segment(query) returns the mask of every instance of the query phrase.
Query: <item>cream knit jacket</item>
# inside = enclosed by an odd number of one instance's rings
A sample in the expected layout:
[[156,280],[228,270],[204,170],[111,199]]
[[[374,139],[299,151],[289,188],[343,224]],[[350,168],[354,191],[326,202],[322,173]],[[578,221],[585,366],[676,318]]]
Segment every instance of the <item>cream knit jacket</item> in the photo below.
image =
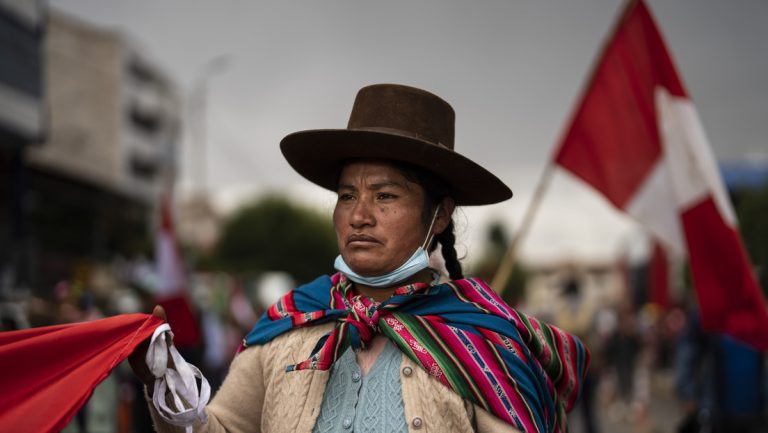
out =
[[[305,370],[286,373],[285,366],[302,361],[308,357],[318,340],[333,328],[333,323],[312,327],[295,329],[276,338],[266,345],[251,347],[236,356],[231,365],[229,374],[215,397],[206,409],[209,419],[206,424],[196,426],[194,432],[217,433],[221,432],[238,433],[277,433],[288,432],[311,433],[319,413],[329,375],[328,371]],[[462,398],[430,376],[407,357],[403,355],[400,373],[404,410],[409,433],[478,432],[519,432],[501,420]],[[159,417],[150,403],[157,433],[184,433],[183,429],[167,424]]]

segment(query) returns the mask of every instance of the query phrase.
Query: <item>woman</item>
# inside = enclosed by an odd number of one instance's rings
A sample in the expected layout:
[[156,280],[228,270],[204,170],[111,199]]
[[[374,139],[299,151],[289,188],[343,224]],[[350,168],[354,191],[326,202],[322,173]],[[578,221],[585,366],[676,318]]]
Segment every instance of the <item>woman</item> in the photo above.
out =
[[[338,194],[333,216],[340,254],[333,265],[338,271],[294,290],[269,309],[246,339],[215,399],[206,408],[208,421],[195,427],[200,431],[329,432],[504,431],[548,432],[565,430],[565,410],[574,404],[589,357],[576,338],[510,309],[480,280],[465,279],[455,251],[452,216],[455,206],[497,203],[511,197],[511,191],[490,172],[453,151],[454,113],[449,104],[428,92],[410,87],[389,84],[364,87],[357,95],[347,129],[302,131],[283,138],[281,150],[292,167],[309,180]],[[440,283],[441,275],[429,267],[428,253],[439,244],[450,282]],[[153,409],[158,432],[174,431]],[[149,387],[153,380],[144,376]]]

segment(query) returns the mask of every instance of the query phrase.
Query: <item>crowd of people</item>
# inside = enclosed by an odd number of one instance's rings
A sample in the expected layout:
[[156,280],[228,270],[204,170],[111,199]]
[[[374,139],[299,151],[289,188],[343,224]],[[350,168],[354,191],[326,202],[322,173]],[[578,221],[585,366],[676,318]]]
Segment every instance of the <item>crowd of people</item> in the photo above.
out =
[[706,331],[702,328],[695,300],[666,307],[651,303],[636,304],[631,301],[632,296],[625,296],[615,302],[596,302],[579,290],[577,279],[564,280],[561,295],[551,310],[543,313],[559,326],[580,336],[591,350],[592,358],[582,395],[575,416],[571,418],[571,427],[577,432],[592,433],[609,431],[648,432],[664,431],[685,433],[702,432],[768,432],[768,360],[763,353],[726,335]]

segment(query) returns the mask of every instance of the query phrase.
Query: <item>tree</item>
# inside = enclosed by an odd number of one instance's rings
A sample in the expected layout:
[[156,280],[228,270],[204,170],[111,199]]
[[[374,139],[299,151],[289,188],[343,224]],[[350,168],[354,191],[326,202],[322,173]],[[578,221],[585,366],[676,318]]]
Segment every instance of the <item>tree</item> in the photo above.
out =
[[768,219],[768,184],[764,184],[761,188],[745,189],[732,194],[743,240],[746,248],[754,266],[757,268],[759,280],[764,292],[768,295],[768,224],[765,223]]
[[338,252],[335,235],[330,219],[317,212],[296,205],[283,198],[270,196],[244,206],[233,214],[224,225],[222,236],[216,246],[212,264],[224,270],[242,274],[248,274],[266,271],[283,271],[289,273],[300,283],[309,281],[322,274],[333,272],[333,261]]

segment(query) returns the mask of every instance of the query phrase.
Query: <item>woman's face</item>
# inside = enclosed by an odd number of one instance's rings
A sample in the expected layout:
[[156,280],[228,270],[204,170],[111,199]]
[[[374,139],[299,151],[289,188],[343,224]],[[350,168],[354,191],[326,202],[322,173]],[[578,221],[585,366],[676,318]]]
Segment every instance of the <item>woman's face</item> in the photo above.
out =
[[347,264],[357,273],[364,276],[382,275],[395,269],[405,262],[425,240],[427,232],[422,213],[425,201],[424,191],[421,186],[406,179],[400,171],[386,162],[372,161],[358,161],[346,165],[340,175],[337,203],[334,210],[333,219],[340,253]]

